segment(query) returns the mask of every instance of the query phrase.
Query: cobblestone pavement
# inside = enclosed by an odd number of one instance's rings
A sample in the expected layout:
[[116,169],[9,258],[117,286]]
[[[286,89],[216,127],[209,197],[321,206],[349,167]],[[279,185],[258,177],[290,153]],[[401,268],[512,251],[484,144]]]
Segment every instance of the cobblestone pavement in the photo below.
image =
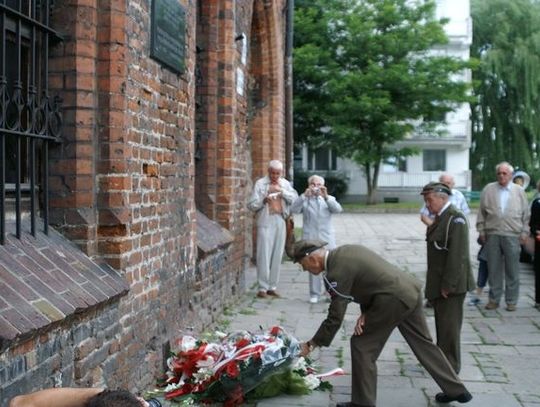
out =
[[[482,303],[478,307],[465,305],[465,319],[462,334],[462,370],[460,375],[475,398],[466,406],[477,407],[540,407],[540,312],[533,308],[534,277],[530,265],[522,265],[520,298],[516,312],[507,312],[503,308],[493,311],[484,310],[487,294],[482,297]],[[286,262],[283,268],[278,289],[282,296],[279,300],[255,299],[255,269],[248,272],[248,286],[251,290],[242,303],[227,316],[228,329],[251,329],[279,324],[302,340],[310,339],[326,314],[327,303],[309,304],[308,299],[308,276],[294,264]],[[358,243],[365,245],[406,270],[424,279],[426,267],[425,229],[416,214],[341,214],[334,217],[337,244]],[[418,362],[399,333],[394,331],[378,361],[379,380],[378,389],[378,407],[410,407],[438,406],[433,397],[440,389]],[[289,406],[333,407],[337,401],[350,401],[350,372],[349,339],[358,314],[358,308],[351,303],[342,329],[330,347],[315,351],[314,358],[324,371],[340,366],[349,374],[329,379],[334,387],[332,392],[314,392],[311,396],[297,397],[279,397],[258,402],[258,407]],[[475,255],[478,249],[474,226],[475,216],[471,216],[471,251],[474,268],[477,271]],[[427,308],[428,322],[434,336],[434,323],[432,312]],[[300,217],[295,223],[301,225]]]

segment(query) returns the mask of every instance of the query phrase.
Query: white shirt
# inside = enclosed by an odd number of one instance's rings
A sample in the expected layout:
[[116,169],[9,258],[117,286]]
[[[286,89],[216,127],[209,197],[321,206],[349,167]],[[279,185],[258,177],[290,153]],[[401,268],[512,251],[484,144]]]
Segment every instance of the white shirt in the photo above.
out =
[[501,186],[499,183],[499,198],[501,210],[502,213],[504,213],[507,205],[510,194],[510,189],[513,187],[514,183],[510,183],[506,186]]
[[438,213],[438,214],[436,215],[441,216],[441,214],[452,204],[449,200]]
[[[271,184],[271,181],[268,175],[256,181],[251,197],[248,202],[247,206],[249,210],[257,213],[257,226],[260,227],[268,226],[270,214],[268,209],[268,205],[264,203],[264,200],[268,194],[268,191]],[[283,217],[286,218],[290,212],[290,206],[298,196],[297,192],[287,180],[281,177],[279,179],[279,185],[281,188],[281,194],[283,213]]]

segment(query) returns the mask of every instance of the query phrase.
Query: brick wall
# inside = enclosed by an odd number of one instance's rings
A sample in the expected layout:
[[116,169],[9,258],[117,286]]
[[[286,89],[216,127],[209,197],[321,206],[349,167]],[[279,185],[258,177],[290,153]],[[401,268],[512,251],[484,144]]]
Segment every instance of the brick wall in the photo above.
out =
[[[12,395],[54,385],[104,385],[134,390],[149,387],[161,371],[167,343],[185,329],[199,331],[217,321],[223,309],[245,290],[244,274],[251,251],[252,214],[244,207],[254,180],[264,174],[269,159],[284,159],[283,54],[283,1],[215,0],[196,2],[181,0],[186,9],[186,72],[178,76],[149,57],[150,1],[84,0],[57,0],[52,18],[56,29],[64,35],[64,41],[51,52],[51,90],[64,96],[64,142],[51,150],[51,218],[53,225],[90,257],[108,263],[124,277],[131,289],[126,296],[83,312],[34,334],[30,339],[15,341],[0,356],[0,405]],[[196,207],[231,233],[231,242],[197,258]],[[201,159],[195,160],[195,142]],[[237,38],[240,33],[246,37],[245,44]]]
[[101,383],[100,377],[107,376],[113,383],[122,372],[119,367],[124,364],[123,357],[117,350],[123,344],[117,339],[121,330],[119,306],[116,304],[97,309],[83,317],[77,317],[73,320],[67,321],[60,327],[53,329],[19,345],[13,347],[7,352],[0,354],[0,383],[4,384],[1,394],[2,405],[15,395],[32,391],[38,388],[52,387],[77,383],[81,385],[95,385]]
[[[198,156],[196,171],[196,198],[198,208],[210,218],[216,220],[236,236],[232,257],[233,262],[244,260],[252,255],[252,240],[245,236],[251,236],[252,226],[252,214],[245,208],[245,201],[251,192],[254,180],[266,174],[267,163],[273,158],[285,161],[284,98],[284,70],[283,39],[285,27],[282,13],[285,1],[270,2],[239,0],[217,1],[201,2],[198,9],[197,44],[200,50],[197,56],[198,77],[196,89],[197,111],[196,109]],[[242,93],[237,90],[242,77],[244,84]]]

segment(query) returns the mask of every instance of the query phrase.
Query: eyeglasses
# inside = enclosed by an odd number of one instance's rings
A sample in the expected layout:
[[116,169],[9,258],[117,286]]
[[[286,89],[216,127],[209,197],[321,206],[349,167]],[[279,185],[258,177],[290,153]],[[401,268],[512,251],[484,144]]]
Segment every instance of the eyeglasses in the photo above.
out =
[[497,175],[507,175],[510,173],[508,172],[497,172]]

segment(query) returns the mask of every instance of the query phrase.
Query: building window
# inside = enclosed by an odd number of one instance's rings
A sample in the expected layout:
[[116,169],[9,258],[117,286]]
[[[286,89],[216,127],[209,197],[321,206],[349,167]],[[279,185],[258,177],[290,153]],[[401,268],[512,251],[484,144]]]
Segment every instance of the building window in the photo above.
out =
[[423,171],[446,171],[446,150],[423,150]]
[[384,173],[406,172],[407,170],[407,159],[404,157],[389,157],[384,163],[382,167]]
[[330,149],[326,148],[319,148],[317,149],[308,149],[308,162],[307,169],[311,171],[332,171],[337,170],[337,157],[335,153]]
[[34,0],[6,0],[0,6],[0,199],[0,244],[4,243],[6,202],[14,201],[16,234],[20,238],[21,228],[22,194],[28,199],[30,213],[32,234],[35,234],[35,214],[37,210],[37,199],[36,190],[38,186],[42,213],[45,220],[45,232],[47,232],[47,223],[48,193],[46,185],[48,174],[47,158],[49,142],[58,141],[62,124],[59,97],[51,98],[48,89],[48,48],[60,37],[49,27],[49,18],[51,10],[51,2]]
[[295,145],[293,149],[293,167],[295,171],[302,171],[303,169],[303,148],[300,146]]

